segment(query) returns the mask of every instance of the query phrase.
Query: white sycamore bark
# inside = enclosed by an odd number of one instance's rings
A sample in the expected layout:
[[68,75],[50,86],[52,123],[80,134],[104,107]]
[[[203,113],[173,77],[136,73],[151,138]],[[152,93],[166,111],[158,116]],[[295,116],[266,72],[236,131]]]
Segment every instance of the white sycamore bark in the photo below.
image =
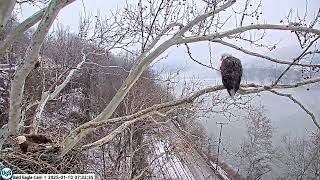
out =
[[[94,129],[108,124],[109,123],[116,123],[123,122],[123,124],[121,125],[106,136],[97,141],[83,146],[84,149],[89,149],[94,148],[101,145],[109,142],[118,134],[122,132],[132,124],[154,114],[163,116],[165,117],[171,110],[167,111],[165,115],[162,115],[159,111],[173,107],[182,106],[192,104],[194,100],[203,95],[214,92],[226,89],[221,85],[215,85],[217,86],[208,87],[198,91],[194,92],[189,96],[184,98],[159,104],[153,105],[153,106],[137,112],[131,115],[121,117],[117,118],[107,119],[97,122],[86,123],[83,127],[84,129],[88,128],[92,128]],[[277,92],[272,89],[289,89],[320,82],[320,78],[313,78],[295,84],[262,86],[253,84],[242,85],[239,91],[240,94],[250,94],[268,91],[273,93]],[[291,96],[293,95],[284,95],[280,93],[276,95],[282,96],[286,96],[290,98],[293,102],[298,104],[302,110],[304,110],[312,119],[315,125],[320,129],[319,120],[316,119],[314,114],[305,107],[298,101]]]
[[[83,54],[83,58],[82,60],[76,67],[72,69],[66,77],[65,79],[60,85],[56,86],[53,92],[49,92],[53,89],[51,88],[49,88],[49,90],[43,93],[39,104],[36,110],[36,115],[35,113],[34,119],[31,125],[33,133],[37,133],[39,128],[41,117],[44,110],[44,108],[48,101],[53,99],[57,97],[57,96],[66,86],[68,84],[75,73],[75,72],[79,70],[86,61],[86,59],[87,55]],[[54,83],[54,85],[52,87],[56,85]],[[63,75],[62,73],[61,77]],[[59,77],[58,80],[60,79]]]
[[[197,17],[185,26],[178,23],[174,25],[180,26],[180,30],[168,40],[162,43],[158,46],[151,50],[157,43],[161,37],[157,37],[155,43],[151,43],[152,46],[149,48],[136,59],[138,63],[133,66],[128,76],[123,84],[106,108],[94,119],[84,124],[72,131],[61,145],[62,147],[61,156],[65,155],[66,153],[76,145],[76,143],[89,133],[95,129],[95,125],[92,124],[103,122],[105,124],[113,120],[109,119],[115,110],[136,81],[137,81],[143,72],[149,65],[153,61],[169,48],[174,45],[203,41],[207,41],[216,40],[236,34],[252,30],[266,29],[275,30],[300,31],[312,33],[320,35],[320,31],[316,29],[301,27],[278,25],[264,24],[244,26],[227,31],[203,36],[198,36],[184,37],[186,32],[198,23],[203,20],[214,15],[215,14],[226,9],[236,2],[234,0],[229,0],[223,5],[217,8],[215,11],[204,14]],[[135,121],[131,121],[125,124],[124,124],[118,128],[108,136],[95,143],[91,145],[86,146],[86,148],[102,144],[107,142],[111,139],[110,136],[112,137],[124,128],[130,125],[130,124]],[[251,91],[260,92],[257,90],[261,87],[259,87]]]
[[19,124],[21,116],[21,104],[23,96],[24,86],[26,78],[34,67],[37,61],[39,52],[44,39],[57,15],[62,8],[71,3],[75,0],[52,0],[49,4],[46,10],[38,27],[33,35],[30,43],[27,49],[22,63],[20,67],[16,70],[14,78],[11,83],[10,96],[9,123],[8,121],[9,131],[10,134],[17,134],[19,130]]
[[[223,44],[234,48],[238,48],[220,40],[223,38],[252,30],[269,30],[298,31],[311,33],[320,36],[320,30],[306,27],[301,27],[285,25],[261,24],[245,26],[240,27],[223,32],[200,36],[191,36],[187,37],[185,33],[187,32],[197,24],[202,21],[228,8],[235,3],[235,0],[228,0],[227,2],[214,10],[206,13],[197,17],[185,25],[177,23],[170,24],[163,31],[147,48],[137,59],[137,63],[132,68],[127,78],[111,101],[103,111],[94,119],[73,130],[61,145],[62,149],[61,156],[65,155],[71,149],[85,136],[99,126],[102,126],[108,123],[116,121],[124,121],[124,123],[107,136],[91,144],[84,146],[84,148],[92,148],[108,142],[117,134],[121,132],[131,124],[157,112],[160,108],[175,106],[187,103],[192,103],[194,99],[203,94],[224,89],[221,85],[205,89],[195,93],[188,98],[153,106],[132,115],[120,118],[110,119],[113,113],[134,84],[153,61],[173,45],[205,41],[211,41]],[[15,40],[18,36],[37,22],[42,18],[40,23],[32,38],[31,42],[27,50],[21,66],[17,68],[14,78],[11,84],[10,97],[9,122],[8,125],[4,125],[0,130],[0,148],[9,134],[14,134],[18,133],[21,114],[21,104],[23,96],[24,86],[25,80],[33,68],[38,58],[39,51],[44,39],[57,15],[61,9],[76,0],[51,0],[47,8],[41,10],[20,24],[0,45],[0,55],[2,55],[5,51]],[[37,132],[42,113],[47,101],[57,96],[70,80],[76,70],[71,70],[64,82],[55,88],[53,92],[48,91],[44,93],[38,106],[33,124],[35,132]],[[292,85],[258,86],[253,84],[243,86],[245,87],[239,91],[244,94],[253,93],[279,88],[289,88],[296,87],[320,81],[320,79],[316,78]],[[16,2],[15,0],[0,0],[0,31],[6,23],[11,13]],[[170,39],[156,46],[165,33],[175,26],[179,26],[180,30],[173,35]],[[303,107],[297,100],[286,94],[279,94],[277,95],[287,96],[295,102],[311,116],[315,124],[319,127],[319,125],[312,113]],[[253,55],[258,55],[242,49],[241,51]],[[84,61],[77,65],[81,67]],[[270,60],[277,60],[268,58]]]
[[9,133],[9,129],[7,124],[3,125],[0,129],[0,148],[1,150],[4,143],[7,138]]
[[11,14],[16,3],[16,0],[0,0],[0,33],[5,26],[10,17]]
[[16,39],[20,36],[28,29],[38,22],[42,17],[46,10],[47,9],[42,9],[30,17],[25,20],[21,23],[11,32],[10,33],[3,42],[0,43],[0,56],[2,56],[8,47],[9,47],[14,43]]

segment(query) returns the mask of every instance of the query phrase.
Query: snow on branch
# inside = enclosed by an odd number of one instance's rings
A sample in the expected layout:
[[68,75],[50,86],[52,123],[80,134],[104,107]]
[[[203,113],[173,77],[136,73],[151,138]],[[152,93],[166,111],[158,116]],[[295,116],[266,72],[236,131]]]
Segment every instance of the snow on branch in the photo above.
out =
[[[96,147],[109,142],[118,134],[124,131],[128,127],[132,124],[136,122],[144,119],[149,116],[156,114],[161,110],[169,108],[191,104],[199,97],[208,93],[216,92],[217,91],[224,90],[224,88],[221,84],[216,86],[208,87],[204,89],[194,92],[189,96],[181,99],[167,102],[161,104],[157,104],[145,109],[131,115],[115,118],[109,119],[105,119],[101,121],[97,122],[91,122],[87,123],[82,127],[77,129],[76,133],[80,133],[86,129],[90,129],[93,130],[98,127],[104,126],[111,123],[117,123],[121,122],[123,123],[109,134],[103,138],[93,143],[83,146],[84,149],[88,149]],[[320,78],[314,78],[294,84],[289,84],[281,85],[281,84],[273,86],[272,85],[268,86],[264,86],[253,84],[242,85],[240,92],[242,94],[250,94],[257,93],[265,91],[276,92],[271,89],[287,89],[294,88],[305,85],[320,82]],[[299,102],[291,96],[283,95],[290,98],[296,103],[311,116],[314,123],[320,130],[320,127],[314,115],[309,111]],[[171,113],[170,109],[166,114]]]
[[[68,84],[75,73],[77,71],[81,68],[86,61],[87,59],[88,54],[85,54],[82,48],[82,60],[80,63],[79,62],[75,68],[69,69],[60,75],[56,83],[53,84],[49,89],[49,90],[43,93],[39,104],[36,110],[36,113],[34,117],[32,125],[34,133],[37,133],[39,128],[42,113],[44,110],[44,108],[48,101],[53,99],[57,97],[57,96],[67,85]],[[69,71],[70,70],[70,71],[61,84],[57,85],[58,81]]]
[[255,24],[257,25],[252,25],[244,26],[236,28],[223,32],[219,32],[214,34],[202,36],[197,36],[181,37],[176,40],[176,44],[180,44],[196,42],[205,41],[211,41],[217,39],[223,38],[236,34],[241,33],[252,30],[274,30],[291,31],[295,31],[313,33],[319,36],[320,36],[320,30],[307,27],[294,26],[286,25],[285,25],[265,24]]
[[41,21],[33,35],[30,43],[27,49],[22,63],[20,67],[16,70],[14,78],[11,83],[10,96],[9,120],[8,124],[10,133],[14,134],[18,133],[20,120],[21,116],[21,103],[23,98],[24,86],[26,78],[34,67],[37,61],[40,49],[45,38],[51,26],[57,15],[62,8],[75,1],[76,0],[52,0],[49,4],[43,16]]
[[[236,2],[233,0],[229,0],[220,6],[216,7],[212,10],[196,17],[191,20],[184,26],[177,24],[172,24],[172,26],[179,26],[180,30],[157,46],[156,46],[163,35],[161,32],[154,41],[150,42],[150,46],[146,49],[142,50],[140,55],[136,56],[135,63],[131,69],[126,79],[116,93],[104,110],[95,118],[92,120],[83,124],[71,132],[62,143],[62,150],[60,156],[65,155],[70,150],[84,137],[96,128],[90,128],[91,123],[107,120],[111,117],[115,110],[133,86],[150,64],[167,50],[174,45],[204,41],[219,40],[226,37],[252,30],[276,30],[312,33],[316,35],[320,35],[320,30],[307,27],[303,27],[291,25],[284,25],[262,24],[244,26],[225,31],[207,35],[192,35],[187,38],[185,33],[198,24],[205,20],[209,17],[213,17],[215,14],[225,10]],[[254,85],[252,86],[247,86],[252,88],[244,91],[247,93],[251,91],[252,93],[279,87],[278,85],[271,87],[265,87]],[[141,27],[137,27],[135,33],[140,33]],[[162,32],[166,33],[169,29],[164,27]],[[139,14],[138,12],[134,14],[139,18]],[[206,88],[204,94],[208,93]],[[142,34],[142,42],[144,36]],[[218,87],[222,88],[222,86],[217,86]]]

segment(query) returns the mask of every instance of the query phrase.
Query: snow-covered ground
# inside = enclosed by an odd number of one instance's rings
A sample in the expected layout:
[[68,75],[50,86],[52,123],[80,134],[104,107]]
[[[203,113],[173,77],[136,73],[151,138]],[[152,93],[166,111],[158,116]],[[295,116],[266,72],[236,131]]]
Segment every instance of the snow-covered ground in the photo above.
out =
[[[155,168],[159,169],[159,175],[161,178],[161,170],[160,168],[165,169],[166,173],[169,173],[171,178],[173,179],[196,180],[221,180],[221,179],[225,180],[229,180],[226,172],[222,168],[218,166],[217,171],[217,175],[214,171],[216,164],[210,161],[210,166],[195,150],[189,149],[189,150],[182,152],[177,152],[173,154],[161,156],[155,164],[154,163]],[[157,147],[157,154],[160,155],[165,152],[165,144],[160,142],[156,145]]]

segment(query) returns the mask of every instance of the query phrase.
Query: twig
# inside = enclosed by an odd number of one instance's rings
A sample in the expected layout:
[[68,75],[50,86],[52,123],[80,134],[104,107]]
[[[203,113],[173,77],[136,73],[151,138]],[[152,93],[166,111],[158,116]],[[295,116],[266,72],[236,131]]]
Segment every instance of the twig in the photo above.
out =
[[284,75],[285,74],[286,74],[293,65],[294,63],[298,63],[300,60],[308,50],[313,44],[314,43],[320,38],[320,36],[319,36],[311,42],[310,43],[305,49],[298,57],[293,60],[293,61],[282,73],[273,84],[273,86],[277,84],[278,84],[278,83]]
[[189,47],[186,42],[185,45],[187,48],[187,52],[191,60],[192,60],[197,63],[201,65],[209,68],[220,72],[220,70],[208,65],[204,64],[201,62],[192,57],[192,55]]
[[296,99],[290,94],[286,94],[278,92],[274,90],[268,90],[274,94],[281,96],[287,97],[292,100],[292,101],[300,106],[300,108],[301,108],[312,118],[313,122],[317,127],[319,130],[320,128],[320,126],[316,119],[314,114],[307,109],[303,104]]
[[[227,42],[226,41],[218,40],[212,40],[209,42],[219,43],[223,45],[227,46],[242,52],[246,54],[265,59],[275,63],[282,64],[286,64],[290,65],[290,64],[299,66],[308,67],[320,67],[320,64],[302,64],[291,62],[285,61],[278,59],[274,58],[264,55],[254,52],[247,50],[243,48]],[[312,52],[308,52],[304,54],[312,54]],[[314,53],[316,53],[315,51]]]

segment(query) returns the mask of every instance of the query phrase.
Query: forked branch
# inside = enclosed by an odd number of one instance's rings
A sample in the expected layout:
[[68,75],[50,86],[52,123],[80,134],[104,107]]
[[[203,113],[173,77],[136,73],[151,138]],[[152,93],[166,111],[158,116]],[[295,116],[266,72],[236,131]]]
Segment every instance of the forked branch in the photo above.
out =
[[[150,116],[158,114],[159,111],[172,108],[186,105],[191,104],[199,97],[208,93],[219,91],[225,89],[221,84],[216,86],[208,87],[204,89],[197,91],[193,93],[189,96],[181,99],[167,102],[161,104],[157,104],[145,109],[131,115],[115,118],[109,119],[105,119],[101,121],[97,122],[89,122],[84,126],[77,130],[79,134],[81,131],[88,128],[93,129],[113,123],[122,123],[121,125],[105,137],[93,143],[83,146],[84,149],[93,148],[109,142],[118,134],[124,131],[128,127],[135,122],[140,121]],[[303,81],[299,83],[282,85],[271,86],[264,86],[253,84],[242,85],[240,90],[241,94],[250,94],[257,93],[265,91],[269,91],[278,95],[287,96],[300,106],[307,114],[311,116],[313,121],[316,126],[320,129],[320,127],[314,115],[308,110],[298,101],[290,95],[278,93],[272,89],[287,89],[294,88],[305,85],[320,82],[320,78],[315,78],[315,79]],[[171,110],[167,110],[167,112],[171,112]]]

